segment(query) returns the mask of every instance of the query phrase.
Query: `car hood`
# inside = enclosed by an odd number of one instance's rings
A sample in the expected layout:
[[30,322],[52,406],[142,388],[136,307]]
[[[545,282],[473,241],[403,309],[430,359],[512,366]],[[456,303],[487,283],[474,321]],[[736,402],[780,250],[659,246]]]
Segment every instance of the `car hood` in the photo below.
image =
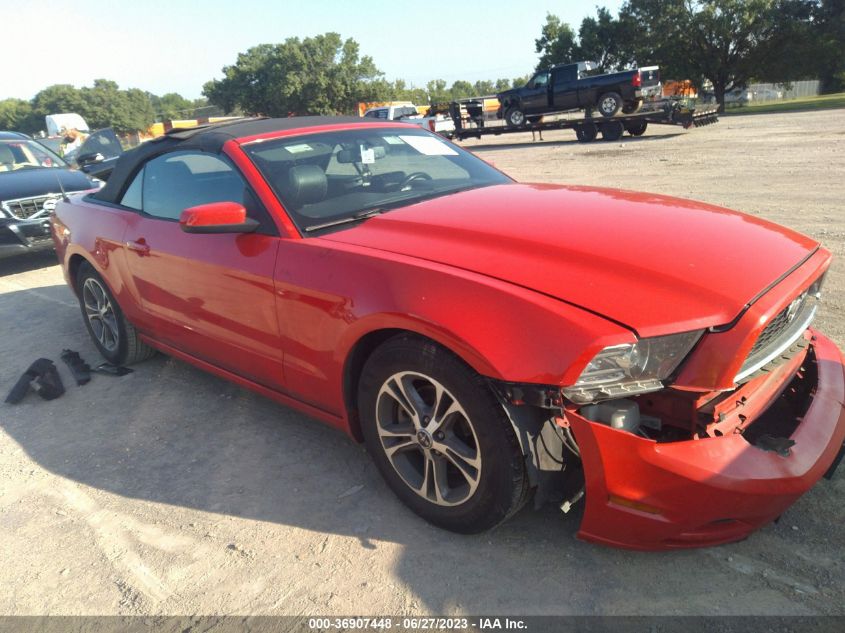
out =
[[66,192],[81,191],[94,188],[94,183],[85,174],[67,169],[58,169],[54,167],[35,169],[20,169],[13,171],[0,173],[0,200],[15,200],[19,198],[31,198],[35,196],[42,196],[49,193],[60,193],[59,181]]
[[815,241],[767,221],[711,205],[652,194],[580,187],[510,184],[488,187],[441,197],[395,210],[321,238],[411,256],[496,278],[560,299],[628,326],[643,337],[730,323],[759,294],[810,255],[819,246]]
[[66,192],[79,191],[96,187],[89,178],[80,172],[56,168],[32,168],[0,173],[0,201],[33,197],[53,193],[60,193],[59,181]]

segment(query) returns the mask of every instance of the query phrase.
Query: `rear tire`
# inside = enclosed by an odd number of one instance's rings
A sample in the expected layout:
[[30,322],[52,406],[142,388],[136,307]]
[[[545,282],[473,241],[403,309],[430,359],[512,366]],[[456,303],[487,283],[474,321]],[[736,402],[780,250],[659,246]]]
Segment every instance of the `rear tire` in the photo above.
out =
[[514,514],[527,500],[529,491],[527,475],[520,446],[509,420],[484,379],[450,352],[428,340],[411,335],[400,335],[387,341],[373,352],[362,369],[358,394],[358,409],[366,446],[383,477],[399,499],[420,516],[438,527],[459,533],[472,534],[492,528]]
[[648,121],[638,121],[636,122],[632,122],[625,125],[625,129],[630,135],[639,137],[643,135],[647,129]]
[[598,100],[596,108],[603,118],[610,118],[614,116],[619,112],[623,105],[622,97],[617,93],[613,92],[609,92],[601,95]]
[[603,141],[615,141],[620,139],[624,133],[624,125],[619,121],[601,123],[600,126]]
[[107,285],[102,278],[89,263],[83,262],[77,271],[76,284],[80,306],[86,328],[99,352],[110,363],[116,365],[128,365],[143,361],[155,355],[155,350],[141,341],[133,325],[127,320]]
[[596,124],[591,122],[585,122],[587,123],[580,124],[575,127],[575,131],[578,142],[590,142],[595,140],[598,134],[598,128]]
[[643,104],[643,99],[638,99],[632,102],[627,102],[623,105],[622,110],[622,114],[633,114],[639,111]]

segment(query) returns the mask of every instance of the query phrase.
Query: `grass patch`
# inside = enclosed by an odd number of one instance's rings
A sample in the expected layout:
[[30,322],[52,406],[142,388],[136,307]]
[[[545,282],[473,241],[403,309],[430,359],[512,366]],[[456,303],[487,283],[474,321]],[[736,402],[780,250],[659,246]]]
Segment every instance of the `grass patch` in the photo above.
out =
[[728,108],[723,115],[737,115],[771,113],[798,111],[807,111],[829,109],[845,108],[845,93],[829,94],[774,102],[754,103],[739,107]]

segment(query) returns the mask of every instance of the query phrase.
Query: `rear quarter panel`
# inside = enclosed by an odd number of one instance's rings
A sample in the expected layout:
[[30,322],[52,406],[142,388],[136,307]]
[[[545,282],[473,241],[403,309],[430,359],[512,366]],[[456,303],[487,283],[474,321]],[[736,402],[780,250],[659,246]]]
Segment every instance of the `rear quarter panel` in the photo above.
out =
[[639,71],[632,70],[593,77],[584,80],[589,87],[589,93],[592,105],[596,103],[601,95],[607,92],[617,92],[626,100],[633,98],[633,94],[634,88],[632,84],[633,75]]
[[138,320],[142,319],[137,300],[125,280],[129,279],[123,245],[123,237],[128,220],[135,212],[108,205],[93,202],[85,196],[72,196],[68,202],[60,201],[57,205],[52,221],[52,231],[58,257],[68,284],[76,291],[74,278],[79,258],[85,259],[101,275],[130,321],[139,325]]

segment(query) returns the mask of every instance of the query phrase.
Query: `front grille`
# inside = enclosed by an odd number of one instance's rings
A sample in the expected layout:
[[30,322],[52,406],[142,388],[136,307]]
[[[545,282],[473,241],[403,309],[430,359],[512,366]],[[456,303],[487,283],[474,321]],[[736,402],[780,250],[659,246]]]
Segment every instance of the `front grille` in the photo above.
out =
[[816,312],[818,295],[810,290],[806,290],[775,316],[763,330],[751,350],[735,380],[740,382],[754,375],[760,369],[781,358],[787,358],[794,343],[799,339],[810,324]]
[[793,309],[793,315],[797,316],[807,299],[805,292],[798,299],[799,303],[797,308],[793,308],[791,304],[785,308],[773,318],[771,322],[764,328],[755,344],[750,351],[749,356],[755,356],[778,340],[792,320],[790,317],[790,309]]
[[4,201],[2,204],[3,209],[10,215],[15,218],[21,220],[37,219],[48,216],[51,211],[55,209],[55,202],[61,198],[58,194],[48,194],[35,197],[10,200]]

